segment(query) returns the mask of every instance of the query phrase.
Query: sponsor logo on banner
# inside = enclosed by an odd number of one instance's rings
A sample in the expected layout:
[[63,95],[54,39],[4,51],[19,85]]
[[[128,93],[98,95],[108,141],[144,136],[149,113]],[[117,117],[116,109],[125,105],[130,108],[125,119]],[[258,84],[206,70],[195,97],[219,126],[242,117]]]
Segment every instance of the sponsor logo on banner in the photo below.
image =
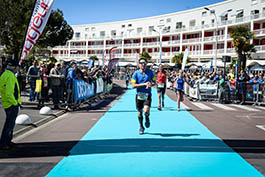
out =
[[29,24],[28,27],[24,42],[20,60],[20,64],[22,63],[25,58],[31,50],[36,43],[45,27],[51,12],[52,8],[54,4],[55,0],[36,0],[34,9],[32,13],[31,19]]
[[96,93],[102,93],[104,90],[104,83],[102,78],[100,78],[96,80],[96,85],[97,83],[96,88]]
[[75,97],[75,99],[76,101],[91,97],[95,95],[94,86],[94,84],[89,84],[83,80],[74,80]]

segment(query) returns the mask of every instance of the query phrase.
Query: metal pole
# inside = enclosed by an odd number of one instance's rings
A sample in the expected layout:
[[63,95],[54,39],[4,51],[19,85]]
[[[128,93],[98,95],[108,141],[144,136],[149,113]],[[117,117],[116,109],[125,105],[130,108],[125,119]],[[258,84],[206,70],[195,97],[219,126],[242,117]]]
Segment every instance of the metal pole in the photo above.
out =
[[159,64],[161,64],[162,56],[162,37],[161,32],[159,32],[160,40],[160,59]]
[[214,14],[216,22],[216,43],[215,48],[216,46],[215,51],[215,59],[214,70],[217,71],[217,58],[218,44],[218,26],[217,17],[214,11]]

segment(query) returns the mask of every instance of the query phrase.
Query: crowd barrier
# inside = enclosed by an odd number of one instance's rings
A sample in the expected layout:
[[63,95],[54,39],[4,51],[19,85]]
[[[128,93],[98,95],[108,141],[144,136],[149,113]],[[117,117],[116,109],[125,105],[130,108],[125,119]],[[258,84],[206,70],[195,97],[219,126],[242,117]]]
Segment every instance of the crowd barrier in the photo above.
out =
[[[229,81],[226,81],[223,89],[220,89],[219,83],[218,82],[212,83],[211,82],[205,83],[199,83],[191,84],[187,82],[184,83],[184,94],[192,99],[199,100],[208,100],[213,101],[211,100],[218,101],[228,103],[239,103],[243,102],[248,103],[259,105],[265,105],[265,84],[263,83],[258,83],[238,82],[237,85],[237,89],[232,89],[230,85]],[[167,84],[167,88],[171,89],[175,87],[175,83],[168,82]]]
[[[100,77],[96,79],[70,79],[62,77],[38,76],[24,76],[21,82],[19,81],[21,84],[27,81],[26,80],[25,77],[30,78],[28,82],[28,86],[20,90],[23,91],[29,92],[29,100],[32,101],[37,99],[37,105],[41,107],[45,105],[50,105],[56,106],[69,107],[74,109],[78,108],[81,104],[89,104],[92,99],[105,94],[108,94],[113,87],[112,80],[111,78],[106,78]],[[36,104],[36,102],[34,101],[33,104]],[[51,100],[54,102],[51,104]]]

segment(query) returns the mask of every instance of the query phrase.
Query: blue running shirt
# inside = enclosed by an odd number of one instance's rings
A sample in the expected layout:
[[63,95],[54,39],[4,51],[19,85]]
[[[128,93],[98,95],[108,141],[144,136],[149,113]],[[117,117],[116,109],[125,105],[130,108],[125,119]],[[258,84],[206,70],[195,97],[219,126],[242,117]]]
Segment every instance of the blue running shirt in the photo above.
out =
[[[132,77],[131,82],[134,84],[140,84],[145,83],[149,81],[150,82],[155,82],[156,79],[153,73],[150,69],[146,69],[144,73],[143,73],[139,70],[135,71]],[[137,88],[137,93],[140,92],[149,93],[150,96],[151,94],[151,88],[146,89],[146,87],[141,87]]]

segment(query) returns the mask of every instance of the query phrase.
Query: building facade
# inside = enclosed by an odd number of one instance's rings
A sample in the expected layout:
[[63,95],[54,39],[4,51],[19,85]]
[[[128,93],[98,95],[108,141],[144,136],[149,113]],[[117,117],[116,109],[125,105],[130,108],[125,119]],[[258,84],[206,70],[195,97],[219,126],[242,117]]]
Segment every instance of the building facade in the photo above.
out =
[[106,52],[106,59],[110,59],[109,50],[115,47],[117,52],[116,55],[120,60],[120,62],[135,62],[141,52],[147,51],[152,57],[152,62],[158,63],[160,58],[160,41],[161,43],[161,53],[162,63],[170,63],[172,58],[188,48],[190,60],[192,62],[207,62],[213,59],[217,58],[216,63],[221,60],[222,56],[227,55],[236,57],[235,51],[232,45],[232,39],[229,35],[231,28],[241,25],[245,25],[249,27],[251,31],[255,33],[255,37],[252,41],[255,45],[257,51],[251,58],[258,60],[265,60],[265,0],[228,0],[207,6],[179,12],[145,18],[130,20],[105,23],[81,25],[73,25],[74,35],[72,39],[68,41],[65,46],[57,46],[52,49],[53,56],[59,60],[86,60],[91,56],[96,55],[101,61]]

